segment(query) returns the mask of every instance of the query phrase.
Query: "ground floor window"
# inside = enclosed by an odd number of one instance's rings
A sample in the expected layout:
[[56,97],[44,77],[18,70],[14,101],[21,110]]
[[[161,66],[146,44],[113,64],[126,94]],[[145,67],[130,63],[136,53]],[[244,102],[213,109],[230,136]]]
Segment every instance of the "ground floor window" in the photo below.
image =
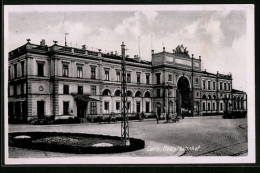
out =
[[222,112],[223,108],[223,103],[220,103],[220,109]]
[[211,106],[209,102],[208,105],[208,110],[211,110]]
[[69,115],[69,102],[65,101],[64,103],[63,101],[63,115]]
[[149,113],[150,111],[150,102],[146,102],[146,113]]
[[128,113],[131,113],[131,102],[127,102],[127,105]]
[[142,111],[139,109],[141,109],[140,102],[136,102],[136,112],[139,113]]
[[105,113],[108,113],[109,111],[109,102],[107,101],[105,102],[104,103],[104,107]]
[[215,110],[215,103],[213,101],[212,106],[212,110]]
[[203,111],[207,110],[205,108],[205,102],[203,102]]
[[93,115],[97,114],[97,106],[96,102],[90,102],[90,114]]
[[120,102],[116,102],[116,111],[119,112],[120,110]]

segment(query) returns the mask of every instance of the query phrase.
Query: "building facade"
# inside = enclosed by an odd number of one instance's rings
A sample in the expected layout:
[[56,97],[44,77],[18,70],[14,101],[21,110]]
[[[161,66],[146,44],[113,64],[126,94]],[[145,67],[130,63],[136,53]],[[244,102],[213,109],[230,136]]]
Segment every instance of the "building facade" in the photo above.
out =
[[[113,113],[117,116],[120,116],[121,108],[121,56],[116,53],[102,53],[101,50],[97,51],[86,50],[85,45],[81,49],[69,47],[61,46],[56,43],[50,47],[46,45],[43,39],[39,45],[31,44],[29,41],[24,45],[10,52],[9,51],[8,72],[8,115],[10,122],[16,121],[27,122],[33,119],[43,119],[52,115],[57,119],[65,119],[71,117],[76,117],[80,119],[92,119],[98,116],[107,116]],[[187,50],[181,45],[171,52],[166,52],[164,47],[162,52],[156,53],[152,50],[152,61],[146,61],[142,60],[137,56],[126,58],[127,80],[127,100],[128,116],[134,116],[138,113],[143,112],[145,116],[151,116],[155,114],[162,115],[167,112],[171,115],[184,114],[194,116],[198,116],[212,114],[222,114],[224,109],[238,111],[246,111],[247,107],[247,97],[245,92],[232,89],[232,74],[213,74],[201,70],[201,57],[197,58],[189,55]]]

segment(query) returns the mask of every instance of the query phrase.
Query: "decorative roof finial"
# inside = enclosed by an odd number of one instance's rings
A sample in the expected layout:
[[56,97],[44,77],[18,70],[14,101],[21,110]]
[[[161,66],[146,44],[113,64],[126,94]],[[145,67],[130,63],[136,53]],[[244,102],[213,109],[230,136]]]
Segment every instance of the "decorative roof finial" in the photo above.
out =
[[31,39],[26,39],[27,43],[30,43]]
[[59,42],[58,41],[53,40],[53,41],[55,45]]

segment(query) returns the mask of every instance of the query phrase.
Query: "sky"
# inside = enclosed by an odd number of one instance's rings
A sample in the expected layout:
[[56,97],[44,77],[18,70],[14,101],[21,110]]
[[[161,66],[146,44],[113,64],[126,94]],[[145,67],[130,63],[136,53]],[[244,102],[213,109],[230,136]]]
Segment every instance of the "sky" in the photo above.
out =
[[[120,46],[123,41],[127,49],[126,53],[132,57],[135,55],[140,55],[141,59],[151,61],[151,48],[156,52],[161,52],[165,46],[166,51],[171,52],[179,45],[186,47],[190,55],[193,54],[196,59],[201,55],[203,71],[205,69],[209,72],[215,73],[218,71],[225,74],[232,73],[233,77],[233,88],[246,91],[247,89],[247,58],[248,53],[246,48],[248,35],[247,28],[247,16],[245,10],[230,10],[224,9],[212,10],[165,10],[161,9],[157,10],[133,10],[118,10],[94,11],[41,11],[33,9],[25,12],[17,11],[8,12],[8,52],[25,44],[27,38],[31,38],[31,43],[38,44],[44,38],[48,46],[53,45],[53,40],[57,40],[59,45],[65,45],[64,32],[70,33],[67,37],[68,46],[81,48],[85,44],[89,50],[93,50],[102,49],[102,52],[120,51]],[[140,40],[140,54],[139,47],[138,40]]]

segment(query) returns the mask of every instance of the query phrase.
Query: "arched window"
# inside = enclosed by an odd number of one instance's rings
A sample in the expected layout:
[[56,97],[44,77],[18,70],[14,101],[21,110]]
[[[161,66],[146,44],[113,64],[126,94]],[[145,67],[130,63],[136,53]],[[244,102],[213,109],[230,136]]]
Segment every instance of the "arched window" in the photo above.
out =
[[139,91],[137,91],[135,95],[135,97],[141,97],[142,95],[143,94]]
[[208,95],[208,99],[211,99],[211,95]]
[[216,95],[213,95],[213,99],[216,99]]
[[202,99],[207,99],[205,93],[202,97]]
[[144,97],[148,97],[149,98],[150,97],[150,93],[151,92],[147,91],[144,96]]
[[130,97],[132,97],[132,93],[129,89],[127,92],[127,96]]
[[121,91],[120,90],[116,90],[114,95],[117,96],[121,96]]
[[105,89],[102,94],[102,96],[111,96],[111,93],[109,89]]

